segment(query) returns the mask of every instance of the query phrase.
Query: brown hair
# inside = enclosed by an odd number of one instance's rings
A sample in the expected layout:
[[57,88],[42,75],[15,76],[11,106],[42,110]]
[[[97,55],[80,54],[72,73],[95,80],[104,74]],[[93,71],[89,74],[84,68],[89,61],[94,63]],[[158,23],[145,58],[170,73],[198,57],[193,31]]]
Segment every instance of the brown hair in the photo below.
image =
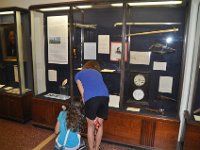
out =
[[77,132],[83,130],[82,128],[83,128],[82,112],[82,108],[83,108],[82,102],[80,98],[74,97],[71,103],[71,105],[68,110],[67,113],[66,119],[67,123],[67,128],[73,131],[73,132]]
[[93,60],[94,61],[88,61],[83,65],[83,69],[94,69],[100,72],[101,70],[100,66],[98,62]]

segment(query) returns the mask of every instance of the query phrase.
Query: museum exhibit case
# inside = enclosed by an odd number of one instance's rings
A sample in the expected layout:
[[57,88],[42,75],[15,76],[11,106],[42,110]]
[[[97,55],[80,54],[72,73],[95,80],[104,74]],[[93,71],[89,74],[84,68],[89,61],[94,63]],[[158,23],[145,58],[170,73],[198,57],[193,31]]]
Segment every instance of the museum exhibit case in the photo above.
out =
[[[35,5],[30,7],[32,33],[34,77],[35,93],[32,109],[33,113],[34,123],[45,126],[52,127],[47,121],[58,114],[58,107],[54,108],[57,102],[67,105],[68,100],[62,101],[44,97],[49,93],[60,94],[59,87],[65,79],[69,79],[67,83],[70,93],[66,96],[80,96],[74,80],[75,74],[82,69],[84,63],[90,60],[96,60],[100,63],[102,76],[108,88],[110,96],[109,107],[109,116],[107,121],[105,121],[103,138],[108,141],[135,146],[165,149],[175,149],[177,143],[180,121],[178,116],[183,73],[182,75],[183,63],[185,59],[184,50],[184,45],[185,31],[187,19],[188,4],[184,1],[180,1],[170,4],[163,2],[157,4],[149,1],[146,3],[138,3],[135,1],[106,1],[102,0],[96,2],[88,1],[84,1],[42,5]],[[62,30],[59,17],[63,15],[69,16],[62,20],[62,24],[66,20],[68,29]],[[62,58],[59,54],[68,58],[68,64],[58,64]],[[48,23],[48,16],[55,16],[54,21]],[[41,111],[47,107],[52,111]],[[65,10],[57,10],[62,7]],[[64,36],[65,41],[61,41]],[[66,47],[65,42],[69,43]],[[68,36],[64,35],[65,31]],[[39,54],[40,58],[36,57]]]
[[31,119],[31,108],[32,86],[33,88],[32,79],[32,67],[31,52],[30,33],[29,14],[28,10],[23,9],[15,7],[11,8],[1,8],[0,11],[0,54],[1,52],[0,59],[0,116],[2,117],[11,119],[23,122],[27,121]]
[[[73,65],[74,75],[79,71],[80,71],[85,63],[90,60],[97,60],[100,65],[101,69],[101,73],[106,84],[110,95],[111,100],[109,106],[119,108],[120,93],[121,63],[122,39],[121,35],[122,33],[122,27],[115,27],[114,23],[123,18],[123,8],[117,8],[111,7],[110,3],[99,3],[95,5],[90,3],[86,4],[81,4],[73,5],[73,20],[74,30],[73,53]],[[76,83],[74,83],[74,95],[79,95],[77,88]]]
[[[116,60],[116,57],[120,57],[121,60],[119,68],[120,76],[120,95],[119,109],[110,109],[109,119],[105,122],[104,131],[104,138],[122,143],[147,146],[166,149],[175,149],[179,130],[178,107],[180,99],[179,95],[181,84],[181,73],[183,54],[184,53],[183,46],[186,16],[186,6],[170,7],[165,6],[153,7],[136,7],[137,3],[136,3],[130,1],[122,7],[122,3],[110,3],[110,5],[93,4],[91,8],[84,10],[84,23],[89,23],[96,24],[98,42],[97,46],[101,41],[98,39],[103,35],[110,35],[110,53],[106,54],[110,57],[110,61]],[[119,41],[115,38],[115,34],[119,34],[116,30],[121,29],[122,44],[121,53],[125,57],[118,56]],[[109,23],[113,24],[114,30],[110,29],[109,28]],[[100,58],[102,54],[98,54],[97,60],[103,61]],[[110,77],[114,78],[113,74],[109,74]],[[109,30],[106,32],[106,26]],[[159,16],[157,16],[157,12],[159,12]],[[98,53],[100,51],[98,47]]]
[[69,17],[70,6],[59,5],[52,7],[30,7],[31,21],[31,27],[32,49],[33,68],[34,86],[34,96],[32,100],[32,124],[42,126],[49,128],[54,128],[58,115],[61,110],[62,105],[68,106],[70,99],[71,77],[70,70],[72,64],[70,55],[70,36],[71,38],[70,29],[70,15]]
[[186,127],[185,132],[184,144],[183,148],[184,150],[188,150],[193,149],[191,150],[196,150],[200,149],[200,144],[198,139],[200,138],[200,100],[199,102],[200,96],[200,92],[199,94],[200,86],[200,43],[200,12],[199,10],[200,6],[198,5],[197,19],[195,36],[194,47],[193,65],[193,76],[191,76],[191,80],[193,81],[193,84],[191,84],[192,98],[191,97],[192,103],[191,101],[191,106],[192,107],[188,106],[189,110],[187,111],[185,111]]

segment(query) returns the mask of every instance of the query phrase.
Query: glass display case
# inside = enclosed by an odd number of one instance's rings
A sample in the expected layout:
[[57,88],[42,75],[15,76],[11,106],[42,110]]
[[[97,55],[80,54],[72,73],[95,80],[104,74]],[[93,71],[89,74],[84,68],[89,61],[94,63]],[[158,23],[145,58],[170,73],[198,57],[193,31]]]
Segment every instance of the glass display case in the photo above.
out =
[[[160,5],[156,6],[146,5],[142,3],[137,3],[131,0],[127,5],[127,17],[126,21],[127,29],[126,34],[129,47],[129,59],[126,65],[125,74],[124,103],[129,109],[133,108],[137,111],[145,114],[163,116],[174,118],[178,116],[180,100],[181,98],[179,94],[181,93],[182,82],[181,80],[183,76],[182,72],[184,59],[185,59],[184,52],[185,25],[187,8],[185,4],[179,5]],[[122,26],[122,23],[118,22],[115,26]],[[158,11],[160,15],[157,15]]]
[[175,149],[179,130],[179,122],[178,115],[182,82],[182,65],[185,58],[184,51],[185,25],[188,7],[183,1],[173,4],[157,5],[153,3],[145,4],[132,1],[108,1],[102,0],[94,3],[90,1],[78,2],[71,2],[58,4],[36,5],[30,7],[31,17],[33,65],[34,83],[34,90],[35,96],[32,103],[33,123],[39,125],[52,128],[55,122],[61,104],[67,105],[68,100],[64,101],[50,97],[46,97],[47,94],[61,94],[59,88],[63,84],[68,86],[70,91],[68,96],[80,96],[74,80],[74,76],[82,67],[85,62],[89,60],[97,60],[101,66],[103,78],[108,88],[110,96],[109,109],[109,117],[104,126],[104,139],[130,145],[153,147],[163,149]]
[[[184,50],[183,46],[186,17],[186,5],[173,5],[143,6],[134,6],[140,4],[130,1],[124,4],[116,1],[117,2],[100,2],[95,4],[91,3],[76,4],[73,9],[74,29],[73,58],[73,67],[77,70],[88,60],[96,60],[100,62],[102,69],[105,69],[107,72],[102,71],[105,83],[108,87],[110,95],[110,106],[113,107],[149,115],[153,115],[175,118],[177,117],[179,109],[180,97],[179,95],[182,84],[181,77],[182,65]],[[155,17],[158,11],[159,13],[159,17]]]
[[32,50],[34,82],[34,91],[35,95],[47,94],[49,93],[56,94],[60,94],[60,91],[65,85],[66,91],[65,95],[70,94],[67,92],[70,85],[70,68],[71,64],[69,54],[70,56],[69,33],[70,33],[69,26],[69,12],[70,6],[64,7],[57,7],[58,10],[51,8],[45,8],[37,9],[41,11],[39,12],[31,9],[31,20],[32,46]]
[[34,86],[34,97],[32,100],[32,114],[33,124],[43,126],[50,128],[54,128],[56,121],[57,115],[61,110],[62,105],[68,106],[70,100],[72,84],[71,83],[73,74],[71,74],[72,64],[72,60],[70,56],[71,42],[71,33],[70,24],[71,20],[70,11],[70,6],[61,4],[57,5],[33,6],[30,7],[31,19],[31,27],[32,49],[33,68]]
[[[90,4],[92,3],[86,4],[81,4],[73,5],[74,34],[73,53],[73,61],[74,75],[80,70],[84,63],[90,60],[97,60],[101,67],[101,72],[105,83],[106,83],[110,96],[110,101],[109,106],[112,107],[119,108],[120,92],[121,65],[122,43],[122,28],[114,25],[117,21],[118,22],[122,21],[123,15],[123,9],[120,7],[112,7],[111,3],[105,3]],[[76,84],[74,87],[75,95],[79,95]],[[126,60],[127,58],[128,50],[126,54]]]
[[[183,68],[182,64],[185,59],[184,52],[185,25],[188,7],[182,1],[175,4],[163,5],[149,5],[132,1],[123,2],[119,1],[111,2],[85,3],[77,4],[73,5],[73,16],[75,28],[74,41],[74,47],[76,54],[74,62],[74,68],[79,68],[88,60],[95,60],[99,61],[103,69],[115,70],[112,72],[102,73],[105,82],[108,87],[110,96],[110,108],[109,119],[105,121],[104,132],[104,138],[110,140],[117,142],[135,145],[140,145],[154,147],[164,149],[175,149],[179,131],[179,119],[178,115],[179,109],[182,80],[183,74],[181,74]],[[166,127],[169,131],[163,131]],[[163,135],[170,135],[171,138]],[[119,132],[124,134],[119,136]],[[133,137],[134,136],[137,132],[137,136]],[[162,145],[159,143],[166,143]],[[157,14],[159,11],[159,17]]]
[[[97,4],[89,3],[71,3],[65,8],[58,6],[53,9],[49,6],[37,6],[31,8],[32,32],[33,66],[34,74],[35,95],[52,93],[53,94],[60,94],[60,87],[65,79],[67,79],[67,86],[69,95],[78,96],[79,94],[74,80],[74,76],[81,68],[86,61],[91,60],[96,60],[100,63],[102,70],[102,74],[111,96],[110,106],[126,110],[129,106],[142,113],[156,115],[162,115],[176,118],[178,110],[178,106],[180,98],[179,95],[181,84],[181,72],[183,56],[184,51],[183,46],[186,12],[186,7],[182,5],[175,7],[134,7],[134,3],[130,1],[122,7],[123,3],[98,2]],[[150,16],[156,16],[156,11],[160,11],[160,16],[155,18]],[[33,10],[35,9],[40,10],[40,12]]]
[[[2,8],[0,11],[0,54],[0,85],[1,105],[1,112],[2,116],[8,116],[11,118],[13,118],[25,120],[30,119],[30,112],[21,112],[17,117],[13,116],[16,113],[11,111],[12,107],[17,106],[21,103],[26,103],[27,100],[27,104],[26,108],[30,107],[30,104],[26,98],[30,98],[31,92],[33,86],[32,81],[32,65],[31,56],[30,33],[29,15],[28,10],[17,8]],[[14,109],[16,112],[25,109],[25,108],[18,107]],[[12,105],[12,100],[14,100],[15,98],[18,103]],[[19,103],[20,99],[25,99],[20,101]],[[22,117],[26,115],[28,117]]]

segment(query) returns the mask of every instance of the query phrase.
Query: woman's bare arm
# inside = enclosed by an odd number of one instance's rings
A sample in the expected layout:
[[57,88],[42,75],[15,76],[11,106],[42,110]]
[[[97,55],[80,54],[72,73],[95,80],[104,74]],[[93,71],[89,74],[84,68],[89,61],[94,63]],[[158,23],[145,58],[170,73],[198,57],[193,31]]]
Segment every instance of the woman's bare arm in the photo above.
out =
[[83,97],[84,90],[83,86],[80,80],[78,80],[76,81],[78,89],[81,95],[83,103],[84,103],[84,95]]

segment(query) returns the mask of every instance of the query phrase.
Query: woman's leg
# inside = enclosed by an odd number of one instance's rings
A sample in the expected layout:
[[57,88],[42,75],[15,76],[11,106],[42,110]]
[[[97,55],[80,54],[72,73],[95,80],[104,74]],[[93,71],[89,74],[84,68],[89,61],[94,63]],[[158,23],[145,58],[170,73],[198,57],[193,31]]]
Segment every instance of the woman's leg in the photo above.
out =
[[97,129],[96,138],[96,143],[95,150],[99,150],[99,147],[102,139],[103,133],[103,121],[105,121],[101,118],[98,117],[96,118],[97,120],[100,124],[99,128]]
[[87,118],[87,125],[88,129],[87,130],[87,134],[88,142],[89,150],[93,150],[94,148],[94,129],[95,131],[94,121]]

